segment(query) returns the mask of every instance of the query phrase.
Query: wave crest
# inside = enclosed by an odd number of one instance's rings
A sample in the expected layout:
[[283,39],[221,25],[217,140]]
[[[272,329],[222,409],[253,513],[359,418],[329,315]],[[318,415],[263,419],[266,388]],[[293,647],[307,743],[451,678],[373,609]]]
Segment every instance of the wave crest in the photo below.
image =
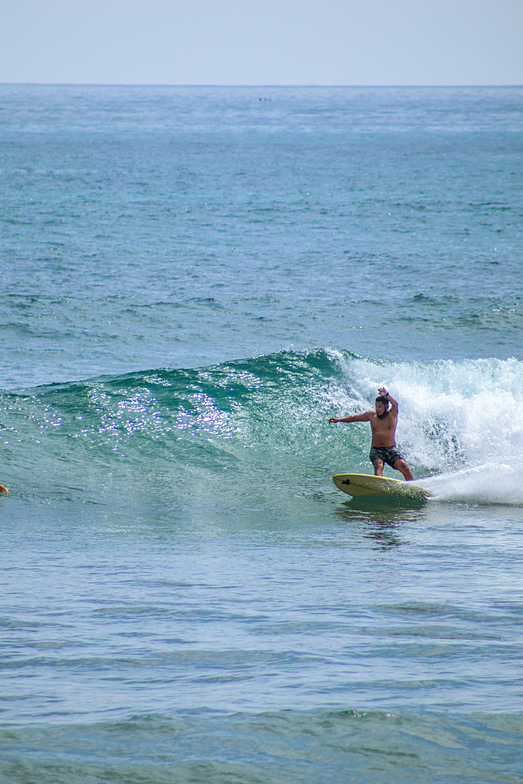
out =
[[77,472],[77,478],[110,471],[119,464],[138,465],[143,474],[156,476],[204,469],[212,474],[228,468],[240,484],[246,473],[270,484],[316,482],[318,487],[334,473],[346,470],[369,472],[370,432],[367,423],[329,427],[328,418],[371,409],[378,387],[384,384],[399,401],[398,444],[417,478],[454,475],[454,483],[438,479],[441,498],[481,500],[481,474],[488,474],[485,464],[494,465],[503,476],[496,485],[503,488],[490,501],[503,497],[521,504],[516,473],[506,469],[523,458],[523,413],[518,401],[523,383],[523,364],[516,360],[480,360],[413,363],[358,356],[352,353],[319,349],[306,352],[287,351],[198,369],[158,369],[67,384],[47,386],[17,394],[5,393],[1,397],[4,440],[11,474],[30,465],[36,476]]

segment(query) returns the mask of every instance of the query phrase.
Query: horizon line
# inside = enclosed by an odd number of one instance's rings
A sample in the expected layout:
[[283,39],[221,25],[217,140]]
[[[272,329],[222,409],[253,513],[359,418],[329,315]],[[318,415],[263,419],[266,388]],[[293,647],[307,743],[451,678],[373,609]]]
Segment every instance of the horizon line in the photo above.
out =
[[313,84],[261,84],[243,84],[229,83],[225,84],[203,83],[169,83],[101,82],[64,82],[0,81],[0,86],[83,87],[161,87],[194,88],[198,87],[207,88],[238,88],[245,89],[249,88],[258,89],[314,88],[319,89],[323,88],[330,89],[386,89],[390,88],[397,89],[459,89],[480,88],[484,89],[497,88],[523,88],[523,83],[469,84]]

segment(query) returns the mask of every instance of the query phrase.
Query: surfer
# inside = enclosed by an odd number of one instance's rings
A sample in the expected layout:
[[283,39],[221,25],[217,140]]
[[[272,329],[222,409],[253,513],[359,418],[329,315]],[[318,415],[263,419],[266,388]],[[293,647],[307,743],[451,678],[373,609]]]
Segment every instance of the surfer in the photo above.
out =
[[398,413],[398,403],[384,388],[380,388],[375,403],[375,411],[368,411],[362,414],[329,419],[329,424],[334,423],[370,422],[372,437],[372,443],[369,457],[374,467],[374,475],[382,477],[384,465],[386,463],[403,474],[405,480],[410,481],[414,478],[405,460],[397,448],[395,439]]

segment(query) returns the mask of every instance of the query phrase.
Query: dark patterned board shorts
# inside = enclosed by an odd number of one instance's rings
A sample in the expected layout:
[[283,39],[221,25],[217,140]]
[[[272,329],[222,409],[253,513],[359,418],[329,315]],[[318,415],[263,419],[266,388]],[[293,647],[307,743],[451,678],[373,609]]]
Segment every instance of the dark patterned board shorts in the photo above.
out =
[[369,458],[373,464],[376,459],[381,459],[385,463],[392,467],[393,467],[397,460],[404,459],[402,455],[395,446],[384,448],[377,448],[373,446],[371,448]]

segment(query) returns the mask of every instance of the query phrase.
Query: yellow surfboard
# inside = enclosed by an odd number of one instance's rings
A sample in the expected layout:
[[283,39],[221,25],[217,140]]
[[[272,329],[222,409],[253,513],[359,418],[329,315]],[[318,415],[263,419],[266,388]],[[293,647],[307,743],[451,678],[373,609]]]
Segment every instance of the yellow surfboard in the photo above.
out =
[[9,493],[8,489],[4,486],[0,484],[0,493],[5,494],[9,494]]
[[420,486],[413,483],[386,477],[379,477],[371,475],[347,473],[333,475],[333,481],[338,489],[354,497],[399,497],[422,500],[427,498],[432,494]]

